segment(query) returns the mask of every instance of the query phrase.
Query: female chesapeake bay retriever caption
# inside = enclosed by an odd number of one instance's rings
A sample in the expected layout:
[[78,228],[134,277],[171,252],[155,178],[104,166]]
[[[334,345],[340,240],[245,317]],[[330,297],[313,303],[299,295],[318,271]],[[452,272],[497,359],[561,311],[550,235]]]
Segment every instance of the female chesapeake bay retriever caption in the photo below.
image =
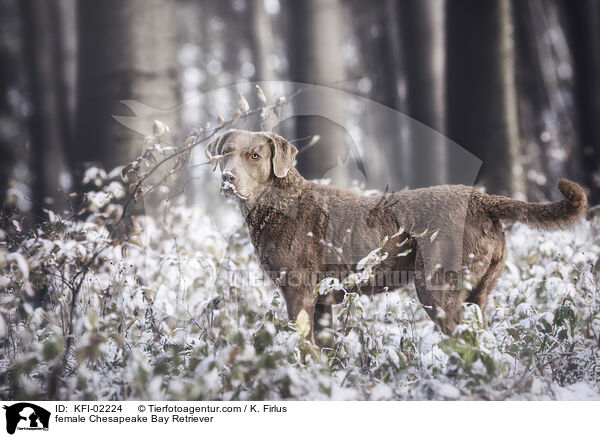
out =
[[502,271],[506,255],[504,234],[500,219],[519,221],[535,227],[551,230],[568,226],[587,209],[587,200],[583,189],[573,181],[559,179],[558,188],[566,199],[548,204],[536,204],[483,193],[466,186],[447,185],[374,196],[361,196],[339,188],[321,185],[305,180],[292,165],[298,150],[285,139],[273,133],[229,130],[207,146],[206,154],[214,165],[219,165],[222,173],[221,193],[236,199],[243,214],[262,269],[271,277],[275,277],[285,299],[290,320],[297,321],[299,315],[308,316],[312,328],[308,335],[314,339],[320,317],[343,298],[343,290],[320,296],[316,286],[323,278],[333,276],[341,279],[357,270],[357,263],[379,246],[383,260],[375,269],[370,280],[353,288],[360,293],[377,293],[398,288],[408,278],[414,281],[419,299],[426,311],[445,333],[450,334],[461,319],[461,304],[468,301],[479,305],[484,316],[488,297]]

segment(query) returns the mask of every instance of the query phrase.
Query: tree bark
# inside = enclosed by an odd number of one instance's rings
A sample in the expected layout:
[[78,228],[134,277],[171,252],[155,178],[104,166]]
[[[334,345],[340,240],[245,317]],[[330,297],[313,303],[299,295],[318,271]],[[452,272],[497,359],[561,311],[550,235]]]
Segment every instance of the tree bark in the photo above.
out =
[[[445,79],[444,75],[445,65],[444,10],[445,0],[404,0],[399,3],[399,13],[402,43],[407,60],[406,65],[408,92],[408,115],[416,120],[441,133],[445,133]],[[447,160],[445,142],[443,136],[427,135],[427,141],[436,141],[431,154],[422,153],[420,141],[425,139],[411,136],[413,176],[410,187],[419,187],[446,183],[448,179],[447,172]]]
[[[135,159],[142,152],[144,134],[151,133],[153,119],[158,119],[170,126],[172,133],[177,131],[178,115],[174,109],[178,102],[177,67],[177,37],[176,4],[174,0],[131,0],[124,2],[117,0],[93,1],[89,0],[78,2],[78,31],[80,47],[77,110],[77,140],[71,151],[72,165],[77,175],[83,164],[90,162],[98,163],[109,169]],[[113,115],[136,117],[126,127],[113,119]],[[138,102],[128,110],[121,104],[122,99]]]
[[33,181],[32,183],[33,213],[36,218],[44,217],[43,208],[53,208],[60,211],[64,203],[65,197],[60,185],[60,178],[62,169],[62,147],[65,137],[60,120],[59,112],[62,96],[57,86],[60,68],[55,58],[58,43],[57,24],[52,18],[53,2],[41,0],[23,0],[21,4],[25,58],[27,66],[32,112],[30,119],[30,134]]
[[368,149],[370,167],[377,170],[385,184],[376,188],[384,188],[387,184],[389,190],[399,190],[409,185],[411,180],[412,168],[410,157],[410,145],[407,134],[408,123],[403,123],[404,118],[401,114],[407,114],[405,90],[405,75],[403,65],[400,31],[398,24],[398,6],[396,0],[376,0],[371,3],[371,16],[364,16],[364,3],[359,1],[353,4],[354,27],[358,30],[357,39],[360,45],[362,62],[361,66],[364,71],[365,79],[370,80],[369,98],[391,109],[383,109],[374,113],[361,114],[365,121],[365,125],[360,127],[364,130],[365,145]]
[[484,183],[489,192],[517,195],[512,179],[518,145],[515,141],[515,128],[514,79],[510,76],[514,66],[513,44],[506,41],[512,38],[507,27],[511,21],[504,0],[485,2],[474,0],[452,0],[447,3],[447,131],[450,138],[481,159],[483,163],[478,180]]
[[19,124],[14,106],[9,99],[10,92],[17,87],[19,66],[19,44],[17,28],[18,18],[18,9],[14,2],[1,1],[0,6],[0,209],[4,203],[12,176],[14,164],[18,157],[17,144],[21,141],[23,132],[19,132]]
[[550,169],[550,157],[547,149],[541,141],[545,127],[544,113],[549,107],[549,96],[543,80],[539,80],[543,75],[542,61],[538,44],[542,36],[536,30],[535,21],[530,6],[531,2],[516,2],[515,7],[515,44],[517,51],[517,81],[519,113],[519,123],[520,135],[531,159],[526,163],[528,171],[533,171],[533,177],[528,177],[528,199],[540,201],[548,199],[555,188],[554,184],[549,184],[545,177],[552,173]]
[[579,151],[582,160],[584,172],[584,182],[590,191],[589,198],[591,204],[596,204],[600,202],[600,42],[600,2],[592,0],[564,1],[560,3],[567,17],[569,40],[574,61],[575,97],[579,121],[580,140]]
[[522,149],[519,131],[518,110],[516,84],[516,60],[513,15],[512,0],[500,0],[498,17],[499,21],[500,65],[500,76],[502,92],[502,104],[508,152],[509,178],[509,191],[513,197],[526,199],[526,186],[525,171],[522,159]]
[[77,11],[76,0],[52,0],[52,6],[50,11],[52,20],[56,27],[56,40],[54,46],[54,58],[58,66],[55,85],[59,96],[57,109],[63,141],[62,147],[63,152],[72,150],[74,138],[76,95],[77,71]]
[[[284,2],[288,15],[290,79],[295,82],[321,85],[335,88],[345,77],[344,63],[341,53],[342,13],[340,0],[306,0]],[[349,155],[345,140],[345,127],[336,125],[322,116],[308,116],[296,117],[296,137],[301,138],[319,134],[321,138],[316,146],[310,148],[298,155],[298,169],[306,178],[320,178],[338,166],[338,160],[347,161]],[[334,115],[343,120],[345,111],[343,101],[319,96],[313,93],[314,100],[310,106],[319,107],[325,113]],[[334,183],[345,184],[348,180],[339,172]],[[302,101],[301,94],[296,101]]]
[[268,55],[272,53],[273,46],[272,35],[272,31],[269,17],[264,6],[264,0],[249,0],[249,15],[251,24],[250,35],[250,41],[251,49],[253,54],[255,71],[254,76],[254,81],[269,81],[275,79],[273,72],[269,68],[267,62]]

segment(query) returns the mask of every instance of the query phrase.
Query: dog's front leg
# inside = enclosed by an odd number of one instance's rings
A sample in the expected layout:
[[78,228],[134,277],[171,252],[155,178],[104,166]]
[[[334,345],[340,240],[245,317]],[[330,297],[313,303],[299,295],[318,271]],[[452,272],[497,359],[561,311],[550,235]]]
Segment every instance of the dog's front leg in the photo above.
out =
[[282,288],[283,293],[286,303],[289,321],[293,323],[300,334],[305,338],[314,342],[314,320],[317,297],[312,288],[299,286],[287,286]]

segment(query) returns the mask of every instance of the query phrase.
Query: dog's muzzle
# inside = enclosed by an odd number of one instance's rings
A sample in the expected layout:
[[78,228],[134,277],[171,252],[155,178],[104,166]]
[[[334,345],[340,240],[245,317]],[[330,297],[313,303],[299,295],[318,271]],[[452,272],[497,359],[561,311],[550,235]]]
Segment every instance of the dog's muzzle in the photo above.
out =
[[227,197],[231,197],[236,196],[241,199],[245,200],[246,198],[239,193],[234,183],[237,181],[237,177],[233,173],[229,171],[222,172],[222,178],[220,190],[223,195]]

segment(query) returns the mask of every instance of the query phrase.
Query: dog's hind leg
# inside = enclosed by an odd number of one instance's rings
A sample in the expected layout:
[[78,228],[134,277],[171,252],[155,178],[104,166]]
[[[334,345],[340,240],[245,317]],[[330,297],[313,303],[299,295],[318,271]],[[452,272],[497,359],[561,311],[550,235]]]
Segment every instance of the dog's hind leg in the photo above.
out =
[[428,278],[424,266],[422,255],[417,251],[415,266],[415,286],[419,300],[430,317],[441,329],[446,335],[451,335],[455,328],[462,318],[462,310],[461,306],[468,294],[466,290],[456,288],[457,284],[449,284],[437,281],[432,281]]
[[482,313],[484,328],[488,328],[486,313],[486,309],[489,295],[493,290],[503,270],[506,257],[506,251],[503,237],[501,243],[497,248],[491,261],[487,269],[467,299],[467,302],[476,303],[480,308]]

